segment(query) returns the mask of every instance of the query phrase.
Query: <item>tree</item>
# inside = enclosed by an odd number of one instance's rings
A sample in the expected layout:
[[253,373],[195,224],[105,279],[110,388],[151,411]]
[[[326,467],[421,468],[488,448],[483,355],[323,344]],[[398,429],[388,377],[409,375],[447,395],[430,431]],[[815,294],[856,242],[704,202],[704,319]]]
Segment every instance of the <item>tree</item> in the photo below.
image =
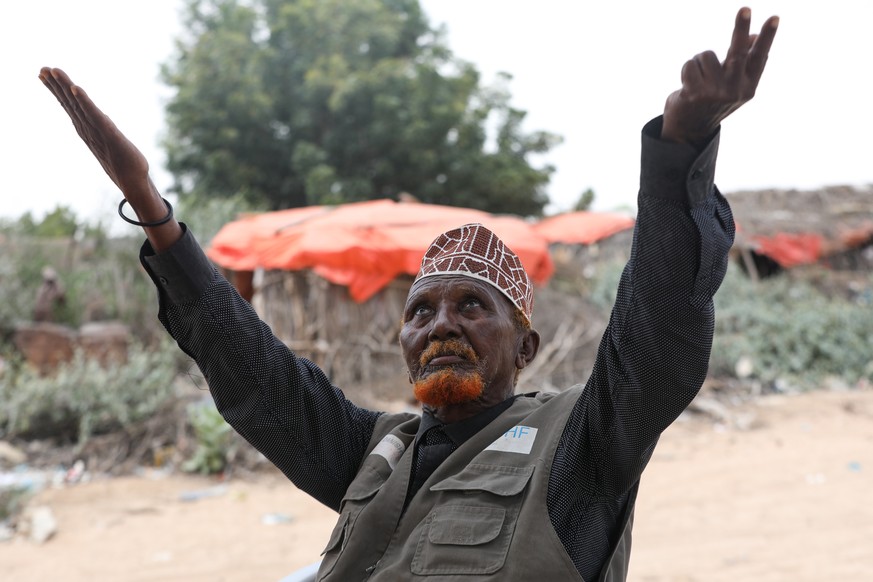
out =
[[18,233],[31,236],[46,238],[72,237],[82,228],[74,211],[68,206],[58,204],[52,211],[48,213],[39,221],[35,220],[31,212],[25,212],[14,224],[10,225],[12,230]]
[[582,192],[574,207],[573,211],[586,211],[590,210],[595,198],[595,193],[592,188],[588,188]]
[[444,43],[442,32],[431,28],[417,0],[188,0],[184,24],[187,34],[177,42],[177,56],[162,69],[163,80],[176,91],[167,108],[169,131],[165,141],[175,190],[184,197],[242,197],[250,203],[272,209],[393,197],[407,191],[422,201],[466,206],[496,212],[539,215],[547,201],[546,189],[553,167],[533,167],[530,156],[549,151],[561,138],[546,132],[525,133],[521,127],[526,113],[510,106],[509,75],[503,75],[493,87],[481,87],[479,74],[472,65],[454,57]]

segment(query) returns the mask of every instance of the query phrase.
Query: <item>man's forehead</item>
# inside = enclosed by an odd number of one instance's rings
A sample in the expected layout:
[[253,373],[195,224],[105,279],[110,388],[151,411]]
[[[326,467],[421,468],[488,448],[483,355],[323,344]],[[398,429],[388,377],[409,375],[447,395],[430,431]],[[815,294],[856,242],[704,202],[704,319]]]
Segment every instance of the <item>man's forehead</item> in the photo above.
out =
[[490,282],[464,275],[452,274],[439,274],[414,281],[409,291],[409,295],[419,292],[423,289],[438,286],[444,287],[449,289],[462,288],[472,288],[498,291]]
[[441,295],[457,293],[474,292],[487,295],[497,300],[498,297],[511,307],[515,307],[509,299],[498,289],[488,281],[463,275],[451,274],[435,275],[414,281],[407,296],[407,304],[414,299],[430,293],[437,293]]

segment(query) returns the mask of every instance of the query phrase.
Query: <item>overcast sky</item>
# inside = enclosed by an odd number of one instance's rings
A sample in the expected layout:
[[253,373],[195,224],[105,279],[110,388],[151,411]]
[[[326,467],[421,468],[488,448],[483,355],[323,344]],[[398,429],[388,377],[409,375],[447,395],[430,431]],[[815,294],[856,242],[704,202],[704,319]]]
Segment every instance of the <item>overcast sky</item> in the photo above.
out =
[[[596,209],[633,206],[638,186],[639,130],[645,122],[661,112],[666,95],[678,87],[681,65],[696,53],[709,48],[724,56],[739,2],[719,0],[664,0],[657,2],[575,2],[559,0],[423,0],[422,4],[434,24],[446,24],[450,48],[459,56],[476,64],[487,83],[499,70],[512,73],[513,105],[528,111],[526,130],[544,129],[563,135],[565,142],[546,157],[557,169],[549,189],[552,212],[569,208],[587,187],[596,190]],[[2,104],[2,217],[16,217],[29,210],[39,217],[59,204],[70,204],[82,218],[111,217],[120,195],[76,135],[65,115],[36,77],[41,65],[63,67],[146,154],[160,189],[170,184],[158,144],[163,127],[163,103],[169,91],[158,82],[158,66],[171,55],[181,1],[120,2],[116,0],[29,0],[6,7],[0,28],[4,80]],[[779,14],[782,22],[757,97],[725,123],[716,179],[723,191],[777,187],[806,189],[835,184],[873,184],[871,104],[873,100],[873,33],[873,2],[858,0],[805,1],[771,0],[751,3],[754,30],[771,14]]]

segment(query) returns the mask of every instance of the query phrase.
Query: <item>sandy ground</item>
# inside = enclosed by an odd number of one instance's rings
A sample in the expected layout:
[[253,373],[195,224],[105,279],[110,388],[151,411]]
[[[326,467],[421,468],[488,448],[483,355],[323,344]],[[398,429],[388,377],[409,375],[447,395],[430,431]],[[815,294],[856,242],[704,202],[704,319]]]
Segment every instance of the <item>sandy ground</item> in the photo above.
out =
[[[637,514],[630,580],[640,582],[673,581],[815,581],[870,582],[873,574],[873,390],[861,392],[822,392],[791,396],[769,396],[732,412],[726,423],[681,418],[665,434],[643,479]],[[19,538],[0,544],[0,579],[10,582],[63,581],[273,581],[316,559],[334,523],[334,514],[305,497],[277,474],[222,484],[206,479],[179,476],[115,478],[44,491],[30,503],[50,506],[58,521],[58,532],[43,545]],[[192,491],[208,495],[185,501]]]

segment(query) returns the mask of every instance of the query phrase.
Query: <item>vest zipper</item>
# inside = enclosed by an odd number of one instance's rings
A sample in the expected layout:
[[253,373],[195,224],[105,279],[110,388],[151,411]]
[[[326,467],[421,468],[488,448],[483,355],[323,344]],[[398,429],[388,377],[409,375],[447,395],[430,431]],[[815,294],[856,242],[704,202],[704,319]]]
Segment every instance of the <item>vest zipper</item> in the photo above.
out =
[[381,561],[381,559],[374,564],[366,568],[365,572],[367,575],[365,579],[365,580],[370,578],[372,574],[376,569]]

